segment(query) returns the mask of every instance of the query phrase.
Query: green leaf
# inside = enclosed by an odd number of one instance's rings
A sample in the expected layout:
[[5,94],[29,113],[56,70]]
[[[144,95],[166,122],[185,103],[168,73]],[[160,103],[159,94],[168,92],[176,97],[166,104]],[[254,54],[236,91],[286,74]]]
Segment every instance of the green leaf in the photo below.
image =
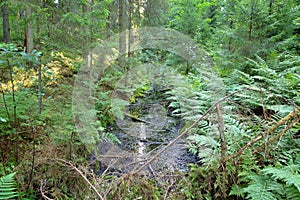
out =
[[16,172],[9,174],[0,178],[0,200],[8,199],[12,199],[18,196],[19,196],[17,191],[16,183],[14,179],[15,173]]
[[7,120],[1,117],[0,118],[0,122],[5,123],[7,122]]

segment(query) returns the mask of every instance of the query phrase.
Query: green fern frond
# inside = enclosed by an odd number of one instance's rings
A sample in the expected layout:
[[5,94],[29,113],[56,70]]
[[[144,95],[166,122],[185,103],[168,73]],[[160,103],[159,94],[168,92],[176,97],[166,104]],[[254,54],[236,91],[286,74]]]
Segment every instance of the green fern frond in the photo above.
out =
[[213,137],[205,135],[193,135],[189,137],[188,138],[188,139],[191,143],[190,147],[190,151],[193,153],[197,153],[198,157],[200,157],[202,162],[207,164],[211,164],[217,158],[218,154],[217,149],[218,149],[220,145]]
[[298,191],[300,195],[300,177],[299,170],[300,166],[298,165],[289,165],[280,169],[279,169],[272,167],[268,167],[262,170],[265,174],[270,174],[273,179],[274,177],[274,180],[278,180],[278,179],[283,181],[286,182],[287,185],[291,185],[295,186],[298,190]]
[[241,189],[243,193],[247,193],[247,199],[256,200],[277,200],[284,192],[282,185],[277,182],[270,179],[269,176],[263,175],[252,175],[248,178],[251,180],[249,185],[245,188]]
[[286,198],[286,199],[291,200],[299,200],[300,194],[298,190],[295,186],[287,186],[286,188],[285,186]]
[[0,200],[5,199],[10,199],[14,198],[18,196],[18,192],[15,190],[17,190],[16,183],[14,179],[14,175],[17,173],[12,173],[7,175],[6,175],[0,178]]

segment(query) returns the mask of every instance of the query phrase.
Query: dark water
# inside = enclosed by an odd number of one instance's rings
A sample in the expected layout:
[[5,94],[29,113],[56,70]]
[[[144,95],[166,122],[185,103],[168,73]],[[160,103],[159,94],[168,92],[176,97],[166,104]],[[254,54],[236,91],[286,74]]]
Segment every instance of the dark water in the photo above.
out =
[[[133,120],[128,117],[118,121],[116,121],[116,124],[108,128],[108,131],[114,134],[121,142],[119,145],[114,145],[108,142],[102,142],[99,146],[99,153],[105,156],[100,156],[99,159],[103,168],[99,170],[102,172],[108,167],[113,171],[117,171],[122,173],[126,173],[138,168],[165,146],[179,134],[182,126],[180,119],[162,114],[157,115],[159,112],[156,108],[154,116],[151,112],[139,117],[146,122],[138,122]],[[173,171],[182,171],[184,172],[189,170],[188,165],[190,163],[195,163],[199,161],[197,157],[188,152],[188,146],[185,141],[185,137],[179,140],[165,151],[146,168],[144,170],[145,174],[152,173]]]

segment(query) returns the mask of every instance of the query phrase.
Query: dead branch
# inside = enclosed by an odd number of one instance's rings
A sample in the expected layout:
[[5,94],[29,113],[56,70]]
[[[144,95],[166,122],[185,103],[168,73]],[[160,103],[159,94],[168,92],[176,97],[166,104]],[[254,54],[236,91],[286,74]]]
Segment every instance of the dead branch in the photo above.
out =
[[257,149],[256,149],[255,153],[258,153],[262,151],[271,144],[279,140],[286,132],[292,128],[298,123],[300,119],[298,118],[296,118],[286,127],[278,134],[269,139],[266,143],[262,145]]
[[[263,135],[269,135],[275,132],[279,126],[283,125],[289,121],[292,118],[296,116],[300,115],[300,110],[298,109],[291,111],[287,116],[286,116],[280,120],[273,126],[270,128],[263,134],[262,133],[257,135],[257,136],[250,141],[237,152],[229,157],[228,160],[235,159],[233,158],[239,157],[243,154],[245,150],[249,148],[251,146],[258,141],[263,138]],[[275,139],[271,141],[273,142],[277,140]],[[280,139],[280,134],[278,134],[278,135]],[[298,118],[297,116],[296,118]],[[293,124],[292,122],[291,124]]]
[[81,171],[75,166],[71,163],[62,159],[57,159],[57,161],[63,165],[71,167],[72,169],[79,173],[80,177],[81,175],[82,177],[90,186],[95,193],[96,193],[100,200],[104,200],[104,199],[101,195],[97,190],[95,187],[87,178],[83,173],[82,171]]
[[224,130],[224,123],[222,115],[222,113],[221,109],[220,104],[217,104],[218,123],[218,128],[220,137],[221,145],[221,161],[224,162],[225,162],[226,159],[227,149],[225,137]]
[[146,121],[144,120],[134,116],[128,113],[124,112],[123,113],[124,115],[130,118],[139,122],[146,123],[147,124],[154,125],[156,124],[150,123],[152,122]]
[[218,128],[220,137],[221,147],[221,156],[222,174],[223,179],[222,182],[222,194],[223,198],[227,198],[226,189],[227,171],[226,166],[227,148],[224,131],[224,122],[222,114],[222,112],[220,104],[217,104],[217,108],[218,120]]
[[[137,117],[125,112],[123,112],[124,115],[132,119],[138,121],[136,122],[140,122],[154,126],[156,126],[158,125],[151,122],[147,121]],[[166,128],[165,130],[172,131],[170,129]]]
[[167,200],[168,194],[172,187],[175,183],[177,181],[172,181],[171,183],[167,188],[164,196],[164,200]]
[[299,115],[300,115],[300,109],[295,109],[286,116],[277,122],[274,126],[267,130],[265,134],[268,135],[269,135],[275,132],[279,126],[283,125],[288,122],[291,118],[296,117]]
[[52,199],[46,196],[44,192],[43,191],[44,186],[43,188],[44,185],[42,180],[40,180],[40,191],[43,198],[47,200],[55,200],[53,199]]

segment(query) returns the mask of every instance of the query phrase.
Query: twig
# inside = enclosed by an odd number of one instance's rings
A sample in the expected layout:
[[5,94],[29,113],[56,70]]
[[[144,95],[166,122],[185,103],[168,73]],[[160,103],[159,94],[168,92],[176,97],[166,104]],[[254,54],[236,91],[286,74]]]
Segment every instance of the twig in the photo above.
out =
[[[274,132],[280,126],[284,124],[288,121],[293,117],[299,115],[300,111],[299,109],[295,109],[297,110],[294,110],[286,116],[280,120],[273,126],[266,131],[264,135],[268,135]],[[230,160],[242,155],[243,154],[245,150],[258,141],[263,138],[263,133],[259,134],[254,138],[250,141],[237,152],[229,157],[227,160]]]
[[278,134],[271,138],[263,145],[258,148],[255,152],[256,153],[263,151],[265,148],[266,147],[271,144],[278,140],[289,130],[293,127],[299,122],[299,118],[296,118],[286,127]]
[[3,102],[6,112],[8,119],[9,123],[10,121],[10,116],[8,106],[6,100],[4,91],[2,87],[2,84],[0,84],[1,88],[2,98],[3,98]]
[[43,191],[43,182],[44,181],[40,180],[40,184],[41,182],[40,187],[40,191],[43,198],[47,200],[55,200],[53,199],[52,199],[46,196]]
[[224,101],[228,98],[236,94],[246,90],[253,90],[252,88],[246,87],[248,88],[241,89],[229,94],[226,96],[220,99],[209,108],[203,115],[190,126],[183,132],[174,139],[167,145],[155,154],[152,158],[139,168],[135,171],[132,173],[137,173],[144,169],[144,168],[152,162],[161,154],[165,151],[177,141],[187,133],[193,128],[210,113],[218,104]]
[[176,181],[172,181],[172,182],[167,188],[164,196],[164,200],[166,200],[168,196],[169,191]]
[[152,125],[156,125],[152,123],[151,122],[147,121],[144,120],[134,116],[128,113],[124,112],[123,113],[124,115],[133,119],[139,122],[141,122]]
[[224,123],[222,115],[222,113],[221,109],[220,104],[217,104],[217,108],[218,120],[218,128],[220,137],[221,145],[221,160],[223,163],[224,165],[225,161],[225,160],[227,152],[226,142],[224,132]]
[[227,171],[226,164],[227,151],[227,147],[225,138],[224,129],[224,122],[223,118],[220,104],[217,104],[217,108],[218,122],[218,128],[220,137],[221,147],[221,158],[222,174],[223,180],[221,180],[222,182],[222,189],[221,187],[222,194],[223,196],[221,197],[225,198],[227,197],[226,190]]
[[66,161],[62,159],[57,159],[58,162],[62,162],[60,163],[68,166],[69,166],[77,172],[78,172],[80,176],[82,176],[84,180],[88,183],[94,192],[96,193],[100,200],[104,200],[104,199],[101,195],[97,190],[95,187],[79,169],[69,162]]
[[36,142],[36,130],[33,125],[32,130],[33,140],[33,144],[32,155],[31,168],[29,176],[27,191],[28,191],[29,188],[31,184],[33,177],[34,170],[35,166],[35,162],[36,146],[35,148]]
[[[150,122],[134,116],[128,113],[124,112],[123,113],[124,115],[131,118],[132,119],[137,121],[140,122],[154,126],[157,126],[157,124]],[[166,129],[164,130],[171,131],[170,129],[166,128],[164,128]]]

